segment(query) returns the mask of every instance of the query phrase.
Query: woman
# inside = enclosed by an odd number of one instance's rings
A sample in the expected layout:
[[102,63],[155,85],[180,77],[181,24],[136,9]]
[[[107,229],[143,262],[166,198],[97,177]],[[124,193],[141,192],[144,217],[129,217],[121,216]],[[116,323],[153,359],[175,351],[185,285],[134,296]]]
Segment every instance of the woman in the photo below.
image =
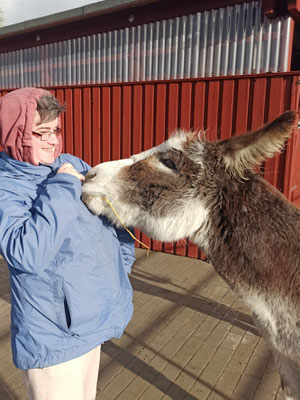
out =
[[90,167],[77,157],[67,154],[61,154],[62,142],[60,127],[60,115],[63,109],[54,96],[42,89],[25,88],[16,90],[0,98],[0,143],[4,150],[0,155],[0,251],[7,262],[10,273],[11,297],[11,326],[13,359],[16,367],[22,369],[30,398],[36,400],[90,400],[95,398],[100,356],[100,346],[104,341],[121,336],[132,315],[132,289],[127,275],[134,261],[134,242],[125,231],[114,229],[106,219],[93,216],[81,201],[81,183]]

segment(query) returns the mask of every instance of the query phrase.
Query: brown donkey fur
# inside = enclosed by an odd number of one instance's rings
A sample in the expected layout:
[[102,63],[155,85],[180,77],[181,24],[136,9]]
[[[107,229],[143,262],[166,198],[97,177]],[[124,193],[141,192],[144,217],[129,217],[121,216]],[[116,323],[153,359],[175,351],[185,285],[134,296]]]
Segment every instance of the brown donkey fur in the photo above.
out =
[[195,133],[178,131],[169,140],[157,147],[124,160],[99,165],[90,171],[83,186],[83,200],[93,213],[105,215],[118,226],[119,221],[102,197],[107,197],[113,204],[125,224],[139,228],[151,237],[163,241],[172,241],[188,237],[204,250],[216,270],[250,308],[257,325],[272,350],[277,363],[284,392],[288,400],[300,400],[300,211],[285,199],[281,194],[254,171],[255,167],[282,149],[294,126],[297,115],[293,112],[286,112],[258,131],[215,143],[208,143]]

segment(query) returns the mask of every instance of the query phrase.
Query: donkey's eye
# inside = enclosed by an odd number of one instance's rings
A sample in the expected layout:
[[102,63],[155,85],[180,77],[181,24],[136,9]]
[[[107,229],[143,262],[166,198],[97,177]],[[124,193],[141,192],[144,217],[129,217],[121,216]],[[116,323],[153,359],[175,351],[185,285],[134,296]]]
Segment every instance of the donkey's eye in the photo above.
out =
[[164,165],[170,169],[177,171],[177,169],[175,163],[174,164],[173,160],[169,159],[160,159],[159,161],[164,164]]

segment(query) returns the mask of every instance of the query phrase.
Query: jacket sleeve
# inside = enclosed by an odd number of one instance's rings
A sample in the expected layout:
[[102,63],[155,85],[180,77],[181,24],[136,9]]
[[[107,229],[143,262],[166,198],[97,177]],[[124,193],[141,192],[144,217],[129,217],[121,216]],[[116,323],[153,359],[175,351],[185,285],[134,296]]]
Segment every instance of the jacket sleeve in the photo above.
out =
[[79,179],[69,174],[64,173],[60,173],[48,180],[47,184],[31,208],[28,207],[23,198],[7,188],[1,188],[0,193],[0,251],[6,260],[10,267],[31,273],[46,268],[53,257],[59,250],[64,241],[68,235],[72,223],[78,216],[81,192],[81,183]]
[[[127,273],[131,273],[131,268],[133,264],[135,261],[135,251],[134,240],[125,229],[116,229],[117,236],[119,241],[124,266]],[[130,230],[134,235],[134,230],[130,228]]]

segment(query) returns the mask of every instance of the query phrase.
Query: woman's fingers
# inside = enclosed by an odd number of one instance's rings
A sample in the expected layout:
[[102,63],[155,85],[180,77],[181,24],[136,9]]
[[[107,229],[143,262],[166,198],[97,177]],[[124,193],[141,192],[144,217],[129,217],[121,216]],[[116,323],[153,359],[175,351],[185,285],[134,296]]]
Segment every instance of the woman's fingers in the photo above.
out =
[[72,175],[76,177],[81,181],[83,182],[85,179],[84,175],[81,174],[77,172],[71,163],[64,163],[59,169],[57,173],[66,173]]

